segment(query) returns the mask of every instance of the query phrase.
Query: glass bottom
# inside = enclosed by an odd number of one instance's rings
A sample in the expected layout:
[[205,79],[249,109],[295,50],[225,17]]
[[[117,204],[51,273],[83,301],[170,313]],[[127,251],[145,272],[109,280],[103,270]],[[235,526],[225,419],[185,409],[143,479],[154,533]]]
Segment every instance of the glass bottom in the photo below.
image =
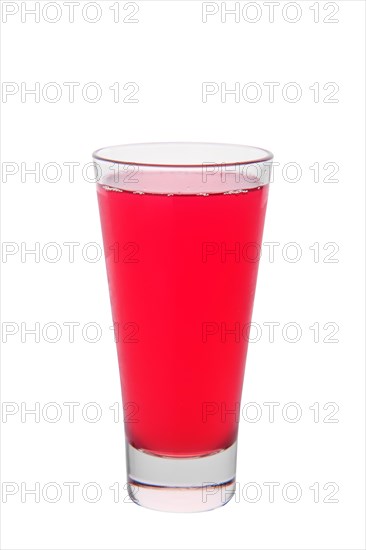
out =
[[213,454],[200,457],[180,458],[162,457],[141,451],[126,443],[127,459],[128,489],[129,495],[132,501],[141,506],[156,510],[170,512],[193,512],[208,511],[225,505],[233,496],[235,492],[235,484],[237,443],[235,442],[231,447]]

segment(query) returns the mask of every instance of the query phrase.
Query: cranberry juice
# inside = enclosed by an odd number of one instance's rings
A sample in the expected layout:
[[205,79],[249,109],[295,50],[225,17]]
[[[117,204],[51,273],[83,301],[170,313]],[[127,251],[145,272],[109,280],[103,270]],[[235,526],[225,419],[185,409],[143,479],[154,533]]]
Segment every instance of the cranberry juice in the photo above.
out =
[[233,444],[237,437],[239,409],[258,266],[268,190],[268,185],[233,193],[194,195],[141,194],[98,185],[98,196],[110,293],[117,345],[127,439],[135,448],[158,455],[177,457],[201,456],[222,450]]

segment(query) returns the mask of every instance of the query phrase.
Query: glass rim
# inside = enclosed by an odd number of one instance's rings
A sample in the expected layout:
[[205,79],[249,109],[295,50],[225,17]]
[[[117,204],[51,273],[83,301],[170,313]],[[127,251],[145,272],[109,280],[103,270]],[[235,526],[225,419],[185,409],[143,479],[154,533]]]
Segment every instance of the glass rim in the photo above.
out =
[[[93,159],[97,161],[107,162],[111,162],[116,164],[166,169],[189,168],[215,167],[219,165],[223,167],[228,166],[235,166],[257,164],[272,161],[273,155],[270,151],[260,147],[251,146],[240,144],[235,144],[212,142],[146,142],[144,143],[136,143],[108,146],[95,150],[92,155]],[[188,148],[194,149],[197,154],[199,148],[206,149],[206,155],[209,150],[217,149],[216,155],[220,151],[231,152],[232,155],[234,150],[243,155],[242,159],[234,160],[203,161],[199,162],[163,162],[132,160],[125,160],[121,158],[121,152],[126,151],[127,158],[131,151],[138,152],[159,147],[163,149],[180,149],[183,154],[182,148]],[[119,154],[112,153],[119,151]]]

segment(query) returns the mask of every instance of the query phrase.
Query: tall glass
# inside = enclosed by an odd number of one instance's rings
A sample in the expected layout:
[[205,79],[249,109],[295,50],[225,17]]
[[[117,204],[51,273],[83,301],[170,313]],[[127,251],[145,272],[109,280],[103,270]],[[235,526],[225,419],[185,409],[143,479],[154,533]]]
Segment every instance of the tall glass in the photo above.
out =
[[200,511],[214,509],[229,501],[235,490],[237,438],[240,402],[268,191],[272,154],[265,150],[249,146],[200,143],[150,143],[107,147],[94,152],[98,197],[112,310],[117,346],[124,412],[129,493],[134,502],[152,509],[171,511]]

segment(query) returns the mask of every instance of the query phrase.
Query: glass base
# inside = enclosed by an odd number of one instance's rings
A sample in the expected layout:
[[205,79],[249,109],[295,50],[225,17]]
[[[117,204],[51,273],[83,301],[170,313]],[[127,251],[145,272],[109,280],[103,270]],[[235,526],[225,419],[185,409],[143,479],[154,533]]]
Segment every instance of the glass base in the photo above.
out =
[[131,500],[137,504],[155,510],[171,512],[197,512],[211,510],[225,505],[233,496],[235,492],[235,482],[237,445],[236,441],[231,447],[216,453],[200,457],[181,458],[161,457],[138,450],[127,443],[126,445],[127,457],[128,489]]

